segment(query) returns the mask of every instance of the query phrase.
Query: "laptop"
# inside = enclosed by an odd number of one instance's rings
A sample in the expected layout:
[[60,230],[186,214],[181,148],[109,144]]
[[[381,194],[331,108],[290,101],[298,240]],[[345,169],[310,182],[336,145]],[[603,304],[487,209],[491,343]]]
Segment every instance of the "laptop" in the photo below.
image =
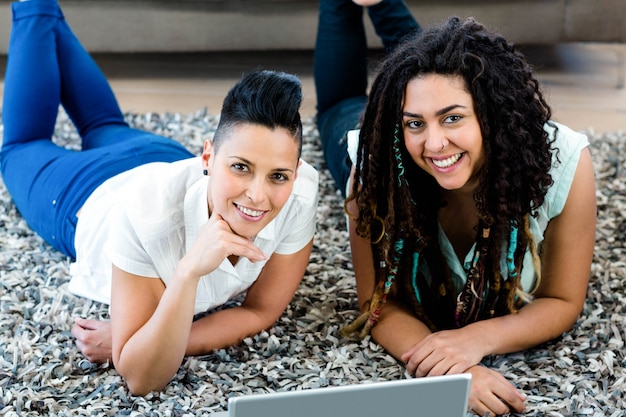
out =
[[456,374],[451,375],[405,379],[385,382],[365,383],[332,387],[239,396],[228,398],[228,411],[212,413],[211,417],[410,417],[467,417],[471,374]]

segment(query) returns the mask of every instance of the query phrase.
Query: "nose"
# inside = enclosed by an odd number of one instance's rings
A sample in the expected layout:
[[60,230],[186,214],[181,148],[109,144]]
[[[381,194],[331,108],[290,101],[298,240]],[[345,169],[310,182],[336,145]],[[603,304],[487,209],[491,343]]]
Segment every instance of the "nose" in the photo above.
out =
[[253,203],[257,205],[261,203],[265,200],[267,193],[265,186],[266,184],[265,179],[259,176],[255,176],[248,184],[246,191],[246,197]]
[[429,125],[426,135],[426,139],[424,147],[428,152],[434,153],[438,153],[442,151],[445,140],[445,134],[443,130],[437,127],[430,127]]

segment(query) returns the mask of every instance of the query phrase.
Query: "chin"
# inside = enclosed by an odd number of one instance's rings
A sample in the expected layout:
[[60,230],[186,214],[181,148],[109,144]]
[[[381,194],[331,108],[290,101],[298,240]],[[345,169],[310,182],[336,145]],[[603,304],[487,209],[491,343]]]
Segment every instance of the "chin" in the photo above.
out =
[[237,235],[243,237],[247,239],[252,239],[256,234],[252,232],[249,228],[232,228],[233,232]]
[[449,183],[451,182],[444,183],[438,182],[439,186],[443,189],[449,191],[455,191],[463,189],[468,183],[467,181],[465,182],[461,182]]
[[250,226],[252,225],[246,225],[247,227],[231,227],[234,233],[240,236],[248,239],[253,240],[262,228],[266,226],[265,222],[262,226],[260,225]]

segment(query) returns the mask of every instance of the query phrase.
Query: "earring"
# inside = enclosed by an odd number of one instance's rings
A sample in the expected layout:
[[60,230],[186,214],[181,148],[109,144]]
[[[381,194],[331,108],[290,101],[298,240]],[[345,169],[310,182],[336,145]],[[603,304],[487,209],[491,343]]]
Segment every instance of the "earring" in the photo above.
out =
[[208,175],[208,170],[206,169],[203,170],[203,175],[206,176]]

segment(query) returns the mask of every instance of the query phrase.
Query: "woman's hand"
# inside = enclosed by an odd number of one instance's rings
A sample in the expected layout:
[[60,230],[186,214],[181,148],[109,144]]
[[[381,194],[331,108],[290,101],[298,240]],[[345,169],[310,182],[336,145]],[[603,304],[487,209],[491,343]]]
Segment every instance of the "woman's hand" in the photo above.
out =
[[467,372],[472,373],[472,381],[469,404],[474,413],[483,416],[488,412],[492,415],[502,415],[512,411],[521,412],[525,409],[525,397],[509,382],[498,372],[479,365],[484,355],[479,349],[480,342],[472,339],[478,333],[471,329],[472,325],[459,329],[443,331],[430,334],[417,343],[401,356],[401,360],[405,362],[407,372],[416,377],[456,374]]
[[199,278],[212,272],[220,265],[223,260],[231,256],[242,257],[248,258],[252,262],[265,260],[268,257],[250,240],[234,233],[226,221],[220,215],[216,213],[209,218],[208,222],[203,225],[199,231],[194,244],[190,250],[180,262],[189,272],[188,276],[193,276]]
[[462,373],[472,366],[479,364],[485,354],[479,349],[480,341],[474,341],[473,337],[477,334],[470,330],[471,325],[464,328],[437,332],[428,335],[414,345],[400,357],[406,365],[407,372],[411,375],[418,377]]
[[467,370],[472,376],[469,400],[469,406],[473,413],[480,416],[491,415],[501,415],[513,412],[523,413],[525,409],[525,396],[520,392],[498,372],[476,364]]
[[110,322],[106,321],[92,320],[76,317],[74,325],[71,330],[71,334],[76,338],[76,345],[84,356],[92,363],[105,363],[111,360],[112,356],[112,339]]

